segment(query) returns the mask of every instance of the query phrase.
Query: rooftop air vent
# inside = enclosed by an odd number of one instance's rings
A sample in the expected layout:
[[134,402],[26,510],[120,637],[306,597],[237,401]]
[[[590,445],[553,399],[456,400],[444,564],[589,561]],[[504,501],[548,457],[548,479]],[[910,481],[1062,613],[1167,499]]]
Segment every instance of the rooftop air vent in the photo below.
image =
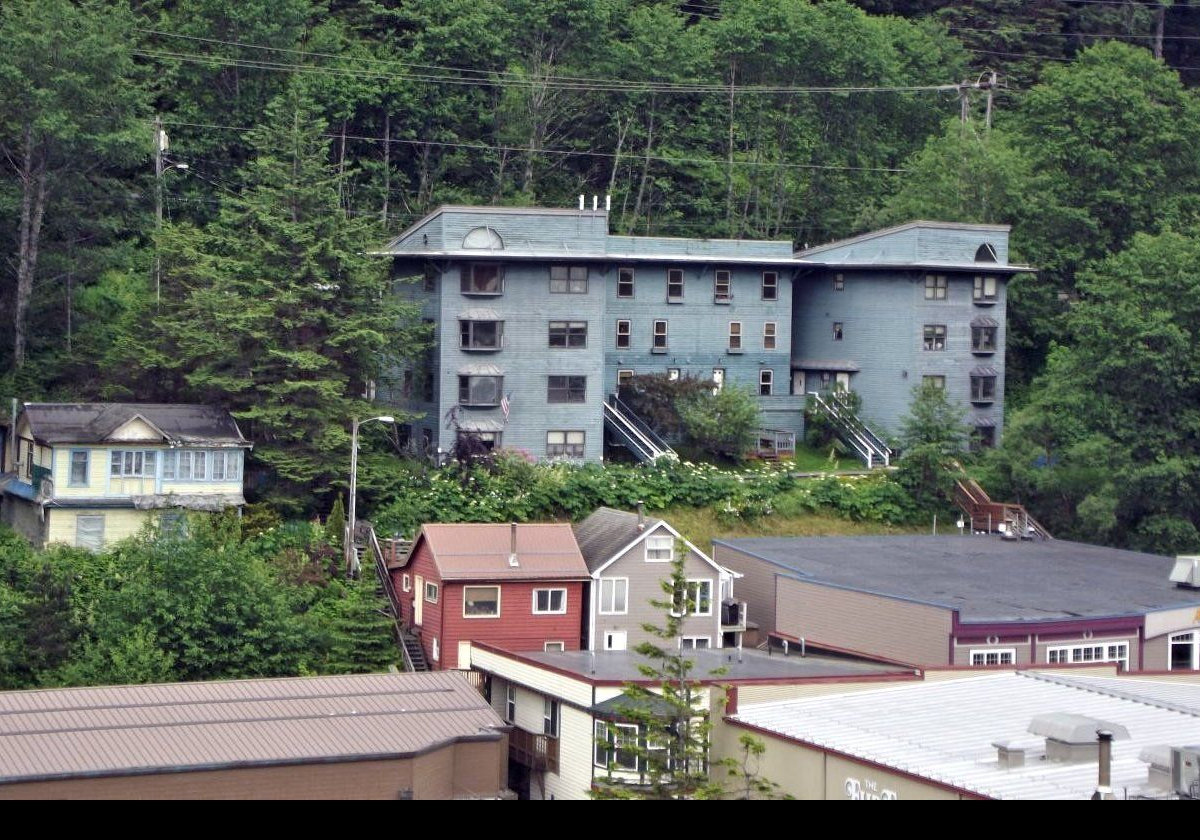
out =
[[1200,556],[1194,555],[1181,555],[1176,558],[1175,564],[1168,579],[1181,588],[1200,589]]
[[1112,733],[1114,740],[1128,740],[1130,736],[1127,729],[1122,725],[1077,714],[1057,712],[1039,715],[1033,718],[1027,731],[1046,738],[1046,758],[1051,761],[1072,762],[1097,761],[1099,757],[1097,730],[1105,730]]
[[1171,790],[1171,765],[1173,749],[1168,745],[1151,745],[1143,748],[1137,758],[1148,765],[1148,785],[1159,790]]

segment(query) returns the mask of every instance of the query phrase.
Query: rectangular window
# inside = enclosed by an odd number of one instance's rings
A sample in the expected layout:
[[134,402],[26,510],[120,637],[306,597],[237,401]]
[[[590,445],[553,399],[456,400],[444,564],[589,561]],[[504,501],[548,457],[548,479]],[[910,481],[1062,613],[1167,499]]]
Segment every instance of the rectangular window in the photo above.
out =
[[582,403],[586,401],[586,376],[553,375],[548,377],[547,402],[552,403]]
[[1090,643],[1082,645],[1056,646],[1047,648],[1047,660],[1049,664],[1068,664],[1102,662],[1116,662],[1121,664],[1123,669],[1128,669],[1129,662],[1128,643],[1104,643],[1098,644]]
[[585,348],[587,343],[587,321],[550,321],[549,326],[549,348]]
[[157,456],[156,452],[114,450],[111,454],[110,467],[110,476],[119,478],[140,477],[152,478],[156,477]]
[[460,348],[470,350],[496,350],[501,349],[503,337],[504,321],[482,321],[460,320]]
[[684,273],[682,269],[669,269],[667,272],[667,296],[668,302],[678,302],[683,300],[684,296]]
[[458,377],[459,387],[458,402],[465,406],[496,406],[500,404],[501,397],[503,390],[503,376],[474,376],[462,375]]
[[833,282],[833,291],[844,291],[845,286],[844,275],[839,273],[834,275]]
[[101,551],[104,546],[105,517],[101,515],[77,515],[76,520],[76,546],[93,551]]
[[993,302],[997,299],[997,278],[993,276],[976,276],[974,280],[973,297],[974,301]]
[[703,580],[688,580],[685,589],[686,599],[685,614],[701,616],[712,616],[712,580],[707,579]]
[[668,322],[665,320],[655,320],[653,323],[653,337],[652,350],[666,350],[668,346],[668,332],[667,334]]
[[426,268],[423,275],[423,290],[426,292],[435,292],[437,289],[437,284],[438,272],[432,268]]
[[561,641],[549,641],[544,643],[543,648],[544,652],[563,652],[565,649],[565,644]]
[[164,480],[172,480],[176,478],[178,459],[178,453],[175,451],[168,451],[163,453],[163,461],[162,476]]
[[635,295],[635,274],[634,269],[626,267],[618,269],[617,298],[633,298]]
[[773,391],[773,370],[769,369],[761,369],[759,377],[759,396],[771,396]]
[[647,537],[645,562],[669,562],[674,559],[675,543],[674,537],[670,535],[657,535]]
[[994,402],[996,386],[996,377],[984,375],[971,375],[971,402]]
[[932,386],[944,390],[946,382],[944,375],[924,375],[922,378],[922,384],[926,386]]
[[972,329],[972,351],[978,353],[992,353],[996,351],[997,327],[991,326],[974,326]]
[[834,322],[832,326],[833,336],[833,341],[842,341],[844,333],[843,322]]
[[667,375],[668,381],[679,381],[681,374],[681,368],[667,368]]
[[711,646],[711,639],[707,636],[682,636],[680,642],[680,648],[686,650],[709,649]]
[[604,614],[625,614],[627,610],[628,578],[600,578],[600,594],[599,613]]
[[721,303],[727,303],[732,301],[731,271],[725,270],[717,270],[714,274],[714,302]]
[[558,737],[559,723],[559,704],[557,700],[546,697],[543,703],[543,734],[552,737]]
[[947,297],[947,280],[946,276],[940,275],[927,275],[925,279],[925,287],[924,296],[926,300],[945,300]]
[[496,617],[500,615],[500,586],[465,586],[463,590],[463,617]]
[[585,431],[548,431],[546,451],[547,457],[583,458],[585,451]]
[[776,322],[765,322],[763,332],[763,346],[764,350],[776,350],[777,326]]
[[207,465],[207,452],[200,450],[193,453],[193,479],[199,481],[206,480],[208,476]]
[[623,369],[617,371],[617,387],[618,391],[630,380],[634,377],[635,373],[633,370]]
[[402,575],[402,592],[407,593],[411,592],[411,576],[407,572]]
[[500,447],[501,436],[501,432],[469,431],[465,431],[459,430],[456,436],[458,441],[464,441],[468,439],[474,442],[485,451],[493,451]]
[[762,299],[770,301],[777,300],[778,290],[778,273],[774,271],[764,271],[762,277]]
[[923,349],[927,351],[941,351],[945,350],[946,342],[946,333],[947,329],[945,325],[928,325],[924,325],[923,338]]
[[510,724],[515,721],[515,707],[516,703],[515,696],[515,687],[510,683],[506,683],[505,720]]
[[226,468],[225,470],[226,456],[226,452],[212,452],[212,462],[211,477],[213,481],[223,481],[225,478]]
[[559,588],[551,589],[535,589],[533,593],[533,614],[566,614],[567,590]]
[[86,486],[89,480],[88,478],[89,452],[86,450],[73,450],[70,454],[70,463],[69,486]]
[[617,349],[627,349],[631,347],[631,320],[618,320],[616,323],[616,340],[615,345]]
[[190,480],[192,477],[192,459],[193,453],[190,451],[180,451],[178,454],[178,480]]
[[728,349],[731,351],[740,351],[742,348],[742,326],[741,322],[731,321],[728,326]]
[[241,481],[242,451],[226,452],[226,481]]
[[494,264],[473,263],[464,267],[461,280],[461,293],[468,295],[498,295],[502,293],[502,285],[503,275],[500,265]]
[[550,292],[564,294],[586,294],[588,290],[588,281],[589,271],[587,266],[550,266]]
[[972,666],[1007,665],[1013,665],[1015,661],[1015,649],[1011,648],[1000,649],[970,650],[970,661]]
[[424,601],[437,604],[439,595],[439,589],[438,584],[432,582],[426,581],[424,585]]

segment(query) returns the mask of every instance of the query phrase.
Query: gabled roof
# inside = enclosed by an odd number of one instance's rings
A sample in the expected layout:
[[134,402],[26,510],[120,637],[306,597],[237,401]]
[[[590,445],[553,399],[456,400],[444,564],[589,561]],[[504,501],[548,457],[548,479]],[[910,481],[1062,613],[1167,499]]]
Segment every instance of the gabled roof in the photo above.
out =
[[575,535],[593,578],[644,538],[659,530],[665,530],[722,575],[728,575],[736,578],[742,575],[722,567],[664,520],[646,517],[643,528],[639,528],[639,518],[637,514],[601,507],[584,520],[575,526]]
[[408,757],[454,741],[497,740],[506,726],[466,680],[454,671],[204,682],[2,692],[0,700],[0,784],[48,779],[138,774],[223,768]]
[[96,444],[108,442],[116,431],[138,418],[163,438],[163,442],[173,445],[232,446],[240,447],[249,446],[233,418],[227,411],[213,406],[174,404],[81,403],[26,403],[23,412],[35,440],[45,445],[68,444]]
[[[569,524],[504,524],[458,523],[423,525],[402,566],[407,568],[423,543],[427,544],[443,581],[536,580],[585,580],[590,577]],[[510,564],[515,528],[516,564]]]

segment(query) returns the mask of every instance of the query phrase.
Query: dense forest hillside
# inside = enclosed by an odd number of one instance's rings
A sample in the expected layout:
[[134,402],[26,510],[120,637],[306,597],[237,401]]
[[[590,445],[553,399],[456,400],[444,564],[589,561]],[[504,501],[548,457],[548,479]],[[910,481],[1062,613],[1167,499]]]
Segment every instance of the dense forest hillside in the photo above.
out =
[[684,4],[641,0],[273,0],[9,1],[0,11],[0,244],[0,397],[206,400],[232,407],[258,445],[262,496],[302,506],[331,479],[329,456],[347,451],[345,420],[397,356],[418,352],[425,338],[408,311],[389,303],[387,267],[363,254],[441,202],[573,206],[578,194],[612,194],[615,231],[784,239],[813,244],[912,217],[1011,223],[1014,255],[1041,269],[1011,285],[1008,375],[1011,418],[1004,448],[984,465],[998,492],[1016,494],[1061,534],[1159,550],[1200,549],[1200,385],[1195,234],[1200,198],[1199,2],[1003,0],[999,2],[728,0]]

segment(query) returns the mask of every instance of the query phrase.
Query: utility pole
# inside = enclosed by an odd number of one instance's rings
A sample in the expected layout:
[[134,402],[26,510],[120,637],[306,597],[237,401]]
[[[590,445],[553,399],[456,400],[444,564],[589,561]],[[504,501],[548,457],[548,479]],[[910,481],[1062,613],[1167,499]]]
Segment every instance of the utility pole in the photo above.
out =
[[993,106],[994,94],[998,79],[998,74],[994,71],[989,71],[988,80],[986,83],[987,92],[985,126],[990,131],[992,123]]
[[156,235],[154,261],[154,267],[156,298],[156,309],[161,305],[161,261],[159,241],[161,234],[163,218],[163,188],[162,183],[164,171],[164,153],[167,143],[167,138],[162,129],[161,115],[156,115],[154,125],[155,200],[156,204]]

